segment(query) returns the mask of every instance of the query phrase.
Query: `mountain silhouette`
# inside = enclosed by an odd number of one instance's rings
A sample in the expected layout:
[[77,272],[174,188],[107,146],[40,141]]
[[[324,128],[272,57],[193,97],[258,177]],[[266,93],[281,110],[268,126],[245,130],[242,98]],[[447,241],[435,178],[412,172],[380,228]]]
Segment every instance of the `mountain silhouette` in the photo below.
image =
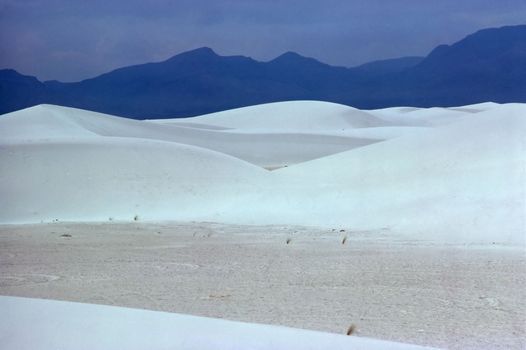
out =
[[244,56],[219,56],[211,49],[206,47],[182,53],[162,62],[137,65],[117,69],[94,78],[72,83],[53,81],[40,82],[36,78],[23,75],[9,69],[0,70],[0,114],[39,104],[46,103],[74,107],[133,118],[162,118],[191,116],[250,105],[287,100],[321,100],[341,103],[361,108],[378,108],[391,106],[408,105],[421,107],[462,105],[487,101],[500,102],[526,102],[526,25],[481,30],[452,45],[442,45],[436,48],[426,57],[409,57],[371,62],[354,68],[335,67],[292,52],[287,52],[268,62],[260,62]]

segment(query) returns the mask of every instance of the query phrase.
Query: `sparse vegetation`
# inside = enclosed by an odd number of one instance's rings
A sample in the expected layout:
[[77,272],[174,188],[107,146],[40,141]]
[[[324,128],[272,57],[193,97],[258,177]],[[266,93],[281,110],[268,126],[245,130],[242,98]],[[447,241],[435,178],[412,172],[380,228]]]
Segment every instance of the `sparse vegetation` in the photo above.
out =
[[221,294],[213,295],[215,294],[210,294],[209,297],[211,299],[223,299],[231,297],[231,294]]

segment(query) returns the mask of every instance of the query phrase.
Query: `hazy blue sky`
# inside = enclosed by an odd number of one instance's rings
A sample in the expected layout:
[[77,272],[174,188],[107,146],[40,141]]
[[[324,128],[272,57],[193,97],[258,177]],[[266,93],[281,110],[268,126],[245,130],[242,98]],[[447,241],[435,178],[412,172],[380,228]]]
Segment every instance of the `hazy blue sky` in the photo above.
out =
[[526,23],[526,0],[295,0],[285,1],[263,0],[120,0],[0,0],[0,68],[14,68],[23,74],[34,75],[43,80],[52,79],[73,81],[94,76],[125,65],[164,60],[178,53],[202,46],[209,46],[222,55],[241,54],[260,60],[269,60],[286,51],[294,51],[334,65],[353,66],[372,60],[412,55],[425,55],[438,44],[452,43],[481,28]]

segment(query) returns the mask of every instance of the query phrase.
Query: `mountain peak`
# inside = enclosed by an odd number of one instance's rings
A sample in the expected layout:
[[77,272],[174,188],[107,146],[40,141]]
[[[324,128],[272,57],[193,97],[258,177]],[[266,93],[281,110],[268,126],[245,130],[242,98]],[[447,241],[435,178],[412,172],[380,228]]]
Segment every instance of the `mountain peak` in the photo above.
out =
[[17,71],[13,69],[8,68],[6,69],[0,69],[0,75],[3,76],[8,77],[6,76],[12,77],[17,76],[21,76],[23,75],[17,72]]
[[217,55],[213,49],[205,46],[206,47],[202,47],[195,49],[187,51],[186,53],[198,54],[211,55]]
[[288,51],[276,57],[273,61],[279,60],[283,60],[288,59],[286,60],[293,59],[305,59],[307,58],[295,52],[291,51]]
[[200,58],[204,58],[219,57],[219,55],[212,49],[208,47],[201,47],[199,48],[183,52],[172,57],[168,60],[172,60],[176,58],[185,57]]
[[278,58],[307,58],[295,52],[291,51],[288,51],[277,57]]
[[513,38],[522,37],[526,31],[526,24],[522,24],[520,25],[513,25],[491,28],[487,28],[481,29],[467,36],[466,38],[481,36],[486,35],[494,35],[511,37]]
[[36,77],[26,75],[22,74],[17,71],[13,69],[0,69],[0,79],[4,80],[5,81],[20,81],[24,80],[29,81],[34,81],[40,83]]
[[311,63],[322,64],[322,63],[313,58],[303,56],[295,52],[291,51],[287,51],[269,62],[274,63]]
[[[435,48],[416,68],[420,70],[425,69],[431,72],[435,75],[451,74],[453,72],[457,75],[460,73],[464,74],[468,71],[472,71],[474,75],[480,74],[474,72],[495,71],[502,68],[502,73],[510,72],[509,59],[516,63],[516,70],[521,71],[523,66],[519,62],[523,61],[526,56],[526,25],[518,25],[516,26],[508,26],[497,28],[491,28],[483,29],[469,35],[457,42],[450,45],[441,45]],[[438,71],[438,67],[443,67]]]

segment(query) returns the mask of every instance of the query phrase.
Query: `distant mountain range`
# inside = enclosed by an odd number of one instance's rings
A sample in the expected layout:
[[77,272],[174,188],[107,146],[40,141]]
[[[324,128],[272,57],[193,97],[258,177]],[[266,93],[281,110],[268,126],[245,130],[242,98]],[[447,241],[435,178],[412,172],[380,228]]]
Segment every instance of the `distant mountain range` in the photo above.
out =
[[487,101],[500,102],[526,102],[526,25],[481,30],[452,45],[440,45],[426,57],[410,57],[372,62],[353,68],[331,66],[290,51],[268,62],[260,62],[244,56],[219,56],[211,48],[202,48],[180,54],[162,62],[124,67],[94,78],[72,83],[53,81],[41,82],[34,77],[25,76],[11,69],[0,70],[0,114],[43,103],[74,107],[138,119],[192,116],[249,105],[288,100],[321,100],[341,103],[364,109],[406,105],[422,107],[463,105]]

